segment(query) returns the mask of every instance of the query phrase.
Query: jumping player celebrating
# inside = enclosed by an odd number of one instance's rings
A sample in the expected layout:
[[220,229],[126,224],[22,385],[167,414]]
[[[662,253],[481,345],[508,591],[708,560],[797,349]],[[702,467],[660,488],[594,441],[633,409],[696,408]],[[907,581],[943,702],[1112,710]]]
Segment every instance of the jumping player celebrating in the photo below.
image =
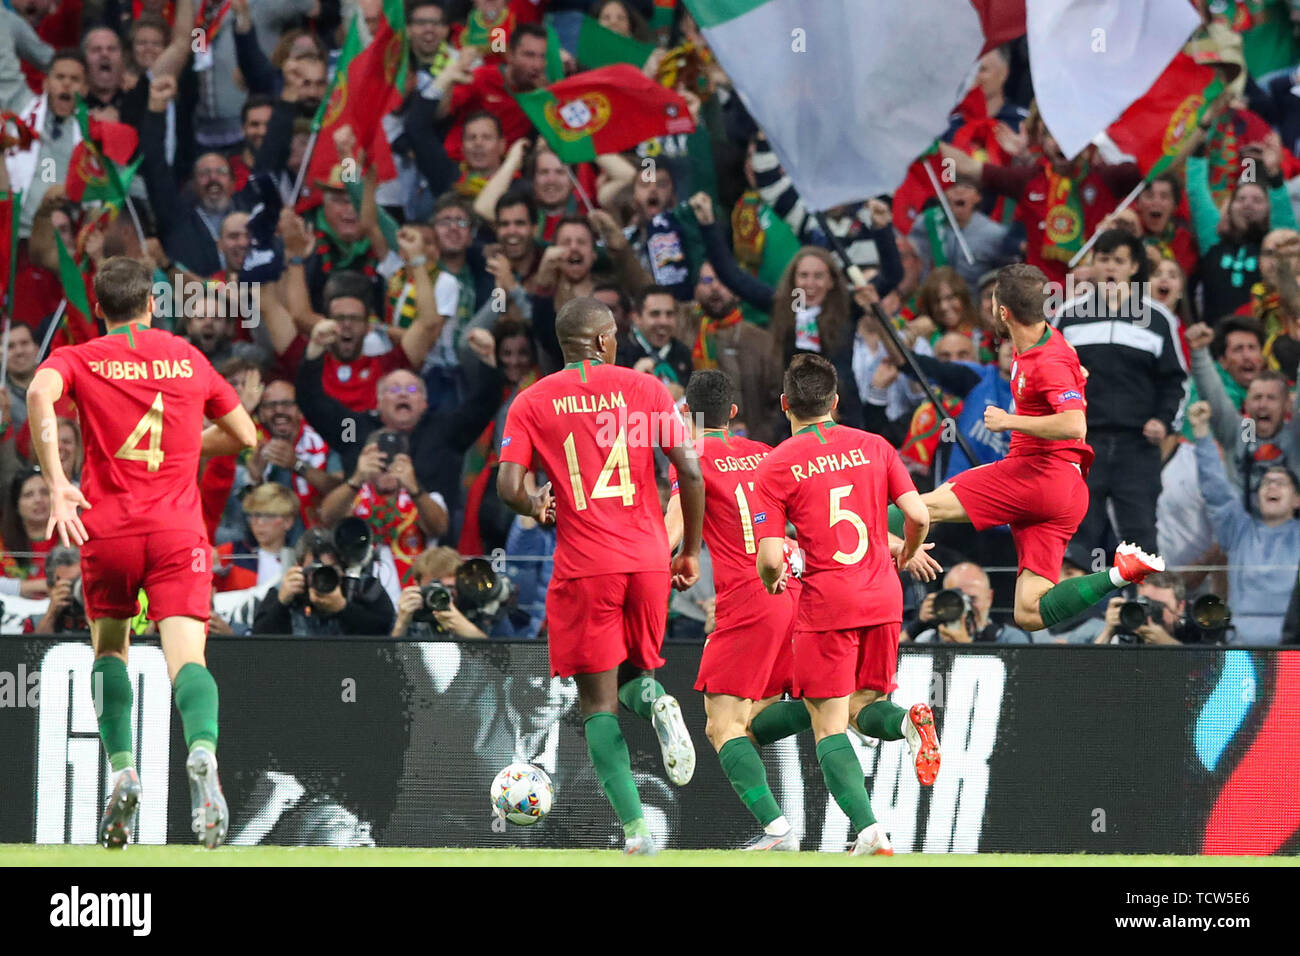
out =
[[[616,325],[612,312],[598,300],[583,296],[567,303],[557,314],[556,333],[567,365],[521,393],[510,407],[503,436],[497,492],[515,512],[558,526],[553,575],[547,595],[548,648],[553,676],[575,676],[589,754],[606,793],[623,826],[628,854],[652,854],[657,851],[643,816],[627,747],[616,716],[619,703],[654,725],[670,781],[680,786],[692,779],[696,756],[677,701],[655,679],[652,672],[664,663],[659,653],[664,635],[670,586],[685,589],[698,580],[704,493],[700,471],[669,393],[654,377],[615,365]],[[662,448],[678,473],[685,525],[683,550],[671,562],[654,472],[654,448]],[[535,456],[551,481],[534,492],[527,485]]]
[[1085,478],[1094,453],[1086,442],[1085,377],[1076,352],[1046,320],[1047,277],[1037,267],[1017,263],[999,270],[992,304],[1001,335],[1010,336],[1016,351],[1011,371],[1014,414],[992,405],[985,409],[984,424],[993,432],[1013,431],[1009,453],[1003,460],[971,469],[923,496],[932,522],[970,522],[978,531],[1008,523],[1017,547],[1019,571],[1016,585],[1014,615],[1017,625],[1035,631],[1066,620],[1096,604],[1108,594],[1164,569],[1164,560],[1125,542],[1118,547],[1112,569],[1061,581],[1060,570],[1066,547],[1088,510],[1089,493]]
[[[794,684],[810,715],[817,755],[827,786],[856,832],[853,855],[893,855],[889,839],[873,815],[859,763],[846,733],[851,719],[864,734],[886,740],[907,738],[913,751],[918,776],[923,784],[933,783],[941,759],[931,709],[922,703],[906,710],[892,703],[902,611],[902,591],[896,570],[913,567],[929,527],[926,509],[895,449],[880,436],[834,423],[832,413],[838,399],[835,367],[819,355],[797,355],[785,374],[782,406],[794,433],[759,464],[756,485],[759,499],[753,521],[758,543],[757,571],[769,592],[777,594],[784,584],[786,521],[793,523],[806,559],[793,639]],[[904,514],[904,546],[891,553],[886,512],[891,500]]]
[[[763,443],[731,435],[728,426],[737,413],[732,382],[719,370],[695,371],[686,390],[685,414],[706,487],[703,537],[712,559],[717,624],[704,647],[695,689],[705,693],[706,732],[735,791],[765,831],[744,849],[798,851],[800,842],[770,790],[762,760],[748,734],[750,720],[792,688],[793,670],[791,636],[798,590],[798,579],[790,578],[781,592],[770,596],[753,572],[757,549],[753,521],[757,467],[772,449]],[[681,537],[680,499],[675,491],[665,516],[671,546]]]
[[[202,518],[196,476],[201,455],[230,454],[256,443],[256,427],[233,390],[195,347],[179,336],[149,328],[154,308],[149,270],[134,260],[119,256],[106,261],[95,276],[96,312],[105,322],[108,334],[80,345],[58,348],[38,369],[26,394],[34,445],[51,498],[50,531],[65,545],[80,546],[85,602],[95,657],[92,674],[101,739],[115,775],[111,796],[101,824],[100,842],[110,848],[124,847],[142,791],[133,763],[131,722],[132,686],[126,669],[131,619],[139,612],[138,594],[142,587],[148,599],[148,617],[156,622],[189,752],[186,768],[191,790],[193,828],[203,845],[213,849],[225,840],[229,813],[217,778],[218,692],[204,655],[211,596],[210,546]],[[60,464],[54,403],[67,394],[78,407],[86,449],[81,492],[69,482]],[[204,416],[216,423],[204,431]]]

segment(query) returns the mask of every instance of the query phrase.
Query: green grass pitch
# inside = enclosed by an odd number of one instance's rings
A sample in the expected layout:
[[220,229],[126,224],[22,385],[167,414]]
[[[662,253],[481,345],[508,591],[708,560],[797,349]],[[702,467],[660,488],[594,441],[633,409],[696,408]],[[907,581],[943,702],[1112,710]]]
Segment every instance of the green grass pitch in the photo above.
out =
[[995,867],[1018,866],[1174,867],[1193,866],[1300,866],[1300,857],[1233,857],[1055,854],[899,855],[892,858],[852,858],[843,853],[749,853],[721,850],[668,850],[653,858],[627,858],[615,850],[461,849],[280,847],[224,847],[214,851],[183,845],[153,846],[133,845],[122,851],[109,851],[96,846],[36,845],[0,845],[0,866],[169,866],[577,866],[860,866]]

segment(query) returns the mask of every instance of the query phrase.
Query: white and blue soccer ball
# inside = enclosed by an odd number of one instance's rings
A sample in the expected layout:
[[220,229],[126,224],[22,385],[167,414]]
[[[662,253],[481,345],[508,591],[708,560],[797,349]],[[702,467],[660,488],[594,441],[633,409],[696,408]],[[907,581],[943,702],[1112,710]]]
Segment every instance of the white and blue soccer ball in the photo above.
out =
[[551,811],[554,798],[554,788],[548,775],[539,768],[527,763],[513,763],[499,772],[491,786],[491,800],[494,813],[500,818],[520,826],[530,826],[539,822]]

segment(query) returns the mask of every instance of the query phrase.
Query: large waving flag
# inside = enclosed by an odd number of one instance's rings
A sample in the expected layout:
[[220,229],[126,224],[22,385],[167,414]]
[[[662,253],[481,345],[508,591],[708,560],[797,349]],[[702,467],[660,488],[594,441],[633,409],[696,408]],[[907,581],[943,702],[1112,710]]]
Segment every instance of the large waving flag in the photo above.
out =
[[58,253],[60,280],[66,300],[66,305],[60,324],[51,341],[51,349],[68,344],[78,344],[98,336],[98,327],[93,316],[88,289],[89,285],[87,278],[65,245],[60,234],[56,230],[55,235]]
[[686,102],[681,96],[648,78],[637,68],[627,64],[618,64],[580,73],[545,88],[515,95],[516,100],[554,152],[565,164],[593,160],[597,155],[627,150],[652,137],[693,132],[695,125]]
[[1107,129],[1105,134],[1118,149],[1133,158],[1149,181],[1161,174],[1180,158],[1197,132],[1201,120],[1224,91],[1224,86],[1213,68],[1198,64],[1188,55],[1180,53],[1170,64],[1147,93],[1129,107],[1118,120]]
[[1066,156],[1073,159],[1150,88],[1200,24],[1200,17],[1188,0],[1026,0],[1026,20],[1032,76],[1037,104],[1047,127]]
[[365,151],[368,163],[374,165],[380,182],[396,178],[397,174],[382,119],[401,104],[405,87],[408,57],[403,0],[384,0],[381,18],[370,43],[362,49],[356,13],[341,49],[331,88],[318,110],[313,124],[318,134],[309,165],[309,179],[328,181],[332,168],[340,161],[333,139],[334,131],[344,125],[350,125],[356,137],[358,150]]
[[810,209],[821,210],[894,191],[912,163],[943,132],[981,53],[1028,31],[1034,86],[1046,124],[1068,156],[1077,154],[1150,87],[1199,22],[1188,0],[684,0],[747,109],[765,132],[783,166]]

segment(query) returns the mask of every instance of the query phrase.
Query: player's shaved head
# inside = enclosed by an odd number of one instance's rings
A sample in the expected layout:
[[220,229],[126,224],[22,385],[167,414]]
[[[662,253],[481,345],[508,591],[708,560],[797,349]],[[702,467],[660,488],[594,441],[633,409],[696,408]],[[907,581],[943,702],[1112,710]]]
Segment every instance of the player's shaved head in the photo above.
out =
[[1047,276],[1037,267],[1022,262],[1003,267],[998,271],[995,292],[995,311],[1000,311],[998,307],[1005,308],[1011,320],[1022,326],[1033,326],[1047,319],[1046,305],[1048,285]]
[[115,256],[107,260],[97,271],[94,281],[94,287],[99,309],[108,324],[118,324],[144,318],[150,311],[150,299],[152,288],[152,274],[140,261],[122,256]]
[[783,385],[784,395],[789,412],[797,419],[807,421],[821,418],[829,414],[833,408],[838,386],[837,374],[833,365],[820,355],[806,353],[795,356],[785,374]]
[[719,428],[727,426],[731,419],[731,410],[734,400],[735,388],[729,377],[719,369],[697,370],[692,374],[685,392],[686,403],[693,415],[697,416],[705,428]]
[[594,358],[612,362],[615,343],[616,325],[613,313],[607,305],[594,297],[579,297],[569,301],[559,311],[556,318],[556,334],[566,363]]

